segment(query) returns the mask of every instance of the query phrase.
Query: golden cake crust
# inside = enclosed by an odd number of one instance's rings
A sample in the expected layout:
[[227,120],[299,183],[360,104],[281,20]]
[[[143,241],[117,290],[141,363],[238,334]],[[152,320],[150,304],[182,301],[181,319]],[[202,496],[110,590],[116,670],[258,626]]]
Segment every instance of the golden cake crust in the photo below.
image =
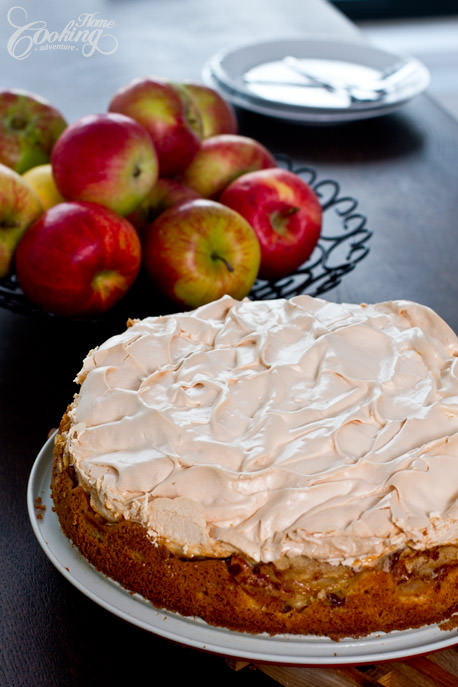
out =
[[222,558],[187,558],[172,554],[165,544],[152,541],[142,524],[124,520],[110,522],[92,509],[89,496],[77,482],[70,455],[65,452],[66,435],[71,424],[67,413],[63,418],[55,443],[52,483],[52,493],[56,512],[65,535],[71,539],[83,556],[100,571],[117,581],[128,590],[139,593],[158,607],[190,616],[198,616],[210,624],[252,633],[286,633],[324,635],[337,639],[348,636],[357,637],[376,631],[402,630],[445,620],[458,610],[458,554],[456,546],[439,546],[424,552],[404,550],[386,558],[375,567],[356,571],[343,565],[332,566],[302,559],[289,567],[274,563],[256,564],[239,555]]

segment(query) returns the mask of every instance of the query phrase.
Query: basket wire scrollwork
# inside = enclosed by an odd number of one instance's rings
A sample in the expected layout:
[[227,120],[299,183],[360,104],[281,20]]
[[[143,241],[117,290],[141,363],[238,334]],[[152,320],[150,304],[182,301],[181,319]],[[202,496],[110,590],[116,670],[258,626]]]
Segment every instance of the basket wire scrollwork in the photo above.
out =
[[[368,229],[366,216],[358,211],[358,201],[350,196],[342,195],[339,183],[331,179],[320,179],[316,171],[312,167],[304,166],[297,167],[287,155],[276,155],[278,165],[302,177],[315,191],[323,208],[323,231],[316,247],[308,261],[286,277],[275,281],[257,280],[248,296],[254,299],[263,299],[286,298],[303,293],[313,296],[321,295],[339,285],[344,275],[353,270],[356,266],[369,252],[369,242],[372,232]],[[142,317],[156,313],[152,302],[151,291],[143,276],[143,282],[137,285],[110,311],[90,320],[105,321],[115,319],[125,320],[126,316]],[[0,306],[20,314],[57,317],[44,311],[30,301],[23,293],[14,273],[0,280]],[[72,318],[78,320],[84,318]]]

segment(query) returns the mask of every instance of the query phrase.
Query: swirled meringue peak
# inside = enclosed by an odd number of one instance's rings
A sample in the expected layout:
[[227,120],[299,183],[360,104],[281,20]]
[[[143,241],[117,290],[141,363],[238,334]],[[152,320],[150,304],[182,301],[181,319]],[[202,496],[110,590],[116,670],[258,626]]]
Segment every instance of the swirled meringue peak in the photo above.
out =
[[240,552],[251,560],[268,562],[287,557],[304,556],[355,567],[374,564],[384,555],[407,546],[418,549],[458,541],[458,339],[445,322],[431,309],[409,301],[385,302],[373,305],[337,304],[303,295],[287,300],[260,301],[221,299],[191,312],[142,319],[89,353],[76,380],[82,385],[71,410],[72,426],[67,438],[67,452],[72,456],[79,482],[90,492],[93,507],[110,520],[129,519],[143,524],[153,541],[164,541],[172,551],[189,556],[224,556]]

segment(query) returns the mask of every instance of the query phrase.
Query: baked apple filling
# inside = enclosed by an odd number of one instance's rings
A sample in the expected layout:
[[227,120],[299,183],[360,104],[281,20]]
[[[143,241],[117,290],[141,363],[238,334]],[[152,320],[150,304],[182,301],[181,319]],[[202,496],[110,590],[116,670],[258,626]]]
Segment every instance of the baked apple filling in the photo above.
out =
[[241,556],[234,555],[228,561],[228,569],[235,582],[261,606],[281,612],[303,609],[318,600],[323,601],[333,607],[342,606],[350,595],[360,590],[366,578],[375,571],[390,575],[396,587],[399,598],[416,596],[420,599],[423,591],[430,591],[432,583],[438,588],[452,566],[456,566],[458,562],[458,547],[453,545],[444,545],[425,551],[416,551],[411,548],[383,557],[374,568],[366,568],[356,571],[345,565],[334,565],[300,556],[286,564],[284,559],[277,564],[271,563],[261,563],[251,564]]

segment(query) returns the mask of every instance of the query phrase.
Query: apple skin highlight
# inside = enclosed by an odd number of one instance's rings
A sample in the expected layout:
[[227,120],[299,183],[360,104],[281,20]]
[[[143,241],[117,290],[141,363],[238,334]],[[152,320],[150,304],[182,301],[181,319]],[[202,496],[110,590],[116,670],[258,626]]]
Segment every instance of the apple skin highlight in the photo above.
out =
[[189,164],[200,148],[202,131],[202,126],[198,109],[191,103],[186,103],[180,93],[180,89],[169,82],[144,78],[138,78],[118,90],[110,101],[108,108],[109,112],[123,114],[131,117],[143,126],[148,132],[158,155],[160,176],[174,176],[182,172]]
[[67,126],[67,122],[59,110],[42,97],[30,92],[20,89],[0,90],[0,163],[4,164],[21,174],[27,170],[38,165],[48,163],[55,143]]
[[181,306],[197,307],[227,294],[237,299],[242,299],[248,294],[258,274],[260,259],[260,246],[255,234],[248,223],[239,214],[220,204],[210,200],[198,199],[169,209],[148,226],[143,244],[145,268],[158,289],[170,299]]
[[234,108],[215,90],[202,84],[189,83],[185,83],[181,85],[191,96],[199,109],[202,121],[202,138],[205,139],[215,135],[226,134],[238,134],[238,124]]
[[126,293],[138,275],[141,262],[141,245],[136,231],[130,223],[109,209],[95,203],[79,202],[66,202],[53,207],[42,215],[29,229],[18,247],[16,258],[16,268],[18,280],[24,292],[29,299],[49,312],[70,316],[100,313],[109,309]]
[[226,188],[219,201],[241,214],[249,223],[257,235],[261,248],[261,261],[259,277],[263,279],[274,280],[287,276],[305,262],[311,255],[320,237],[322,225],[322,207],[313,189],[298,175],[283,169],[277,168],[258,171],[241,176]]
[[9,167],[0,163],[0,278],[5,277],[10,271],[13,264],[14,254],[18,244],[30,225],[40,216],[43,210],[40,200],[34,189],[29,186],[22,176]]
[[133,211],[153,187],[158,177],[158,162],[156,152],[145,129],[134,120],[122,114],[103,114],[86,115],[69,126],[58,140],[54,148],[51,160],[54,180],[59,191],[66,200],[95,202],[105,206],[124,216]]
[[196,191],[200,196],[217,200],[226,187],[239,176],[256,170],[277,167],[275,159],[271,153],[259,142],[248,137],[238,135],[222,134],[204,140],[199,151],[182,176],[182,181]]

